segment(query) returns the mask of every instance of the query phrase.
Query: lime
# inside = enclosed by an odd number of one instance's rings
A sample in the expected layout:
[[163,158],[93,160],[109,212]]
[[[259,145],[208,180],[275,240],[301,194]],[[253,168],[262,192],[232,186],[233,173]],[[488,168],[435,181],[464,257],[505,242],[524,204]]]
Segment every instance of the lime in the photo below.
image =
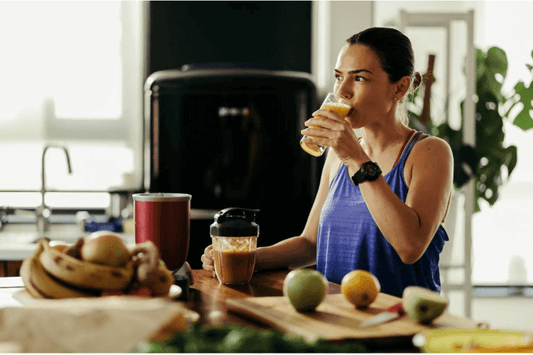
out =
[[293,307],[300,312],[313,311],[324,299],[327,293],[328,287],[328,282],[324,275],[315,270],[309,269],[298,269],[290,272],[285,278],[283,288],[283,293]]

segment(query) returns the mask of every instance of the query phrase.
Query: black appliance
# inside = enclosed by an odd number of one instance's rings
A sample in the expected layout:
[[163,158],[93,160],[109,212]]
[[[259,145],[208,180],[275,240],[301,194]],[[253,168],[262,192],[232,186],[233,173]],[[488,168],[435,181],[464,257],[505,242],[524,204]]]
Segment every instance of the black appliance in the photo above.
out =
[[190,245],[187,260],[193,268],[201,268],[200,257],[205,247],[210,244],[209,227],[216,212],[228,207],[260,209],[257,220],[261,227],[259,245],[269,245],[302,232],[317,190],[323,159],[311,157],[300,148],[301,131],[303,124],[319,106],[315,86],[309,74],[250,66],[226,65],[222,67],[210,65],[188,65],[181,69],[158,71],[149,76],[145,85],[145,145],[144,149],[145,189],[150,192],[178,192],[192,194],[191,211]]

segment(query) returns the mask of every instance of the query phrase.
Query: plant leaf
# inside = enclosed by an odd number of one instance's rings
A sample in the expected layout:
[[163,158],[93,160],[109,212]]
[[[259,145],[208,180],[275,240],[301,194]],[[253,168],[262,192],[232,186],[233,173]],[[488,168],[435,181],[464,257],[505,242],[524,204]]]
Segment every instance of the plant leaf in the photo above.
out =
[[519,97],[519,102],[523,104],[523,108],[522,109],[513,120],[513,124],[519,127],[524,131],[533,128],[533,118],[531,117],[530,110],[533,110],[533,104],[532,106],[533,96],[533,80],[530,84],[529,88],[526,88],[524,82],[520,81],[515,85],[515,97]]
[[507,57],[505,51],[498,47],[492,47],[487,51],[485,63],[488,70],[489,68],[492,72],[501,74],[505,78],[507,73],[508,65]]
[[506,164],[508,171],[508,172],[509,177],[517,164],[517,158],[518,156],[517,151],[517,147],[513,145],[512,145],[506,148],[507,157],[506,160]]

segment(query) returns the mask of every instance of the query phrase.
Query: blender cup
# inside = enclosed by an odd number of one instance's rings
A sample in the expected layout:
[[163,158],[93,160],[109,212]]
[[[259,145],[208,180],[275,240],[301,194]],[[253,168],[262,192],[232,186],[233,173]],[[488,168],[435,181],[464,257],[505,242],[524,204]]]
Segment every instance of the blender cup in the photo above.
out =
[[220,283],[230,285],[237,285],[249,283],[253,275],[255,265],[257,244],[257,240],[259,232],[259,227],[255,222],[255,217],[259,210],[255,210],[239,208],[228,208],[218,212],[215,216],[215,220],[210,229],[210,234],[212,239],[215,273]]

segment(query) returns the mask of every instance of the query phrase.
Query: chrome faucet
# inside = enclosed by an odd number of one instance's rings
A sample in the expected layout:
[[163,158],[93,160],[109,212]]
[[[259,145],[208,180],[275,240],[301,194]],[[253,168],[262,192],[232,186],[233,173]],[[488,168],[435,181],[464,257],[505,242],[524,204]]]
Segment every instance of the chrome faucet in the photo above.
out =
[[45,195],[46,191],[45,178],[45,159],[46,153],[49,148],[57,148],[61,149],[65,152],[69,174],[73,173],[72,172],[69,153],[66,147],[59,145],[45,145],[42,155],[41,176],[41,205],[36,208],[36,223],[38,232],[42,237],[48,230],[49,232],[51,210],[45,203]]

